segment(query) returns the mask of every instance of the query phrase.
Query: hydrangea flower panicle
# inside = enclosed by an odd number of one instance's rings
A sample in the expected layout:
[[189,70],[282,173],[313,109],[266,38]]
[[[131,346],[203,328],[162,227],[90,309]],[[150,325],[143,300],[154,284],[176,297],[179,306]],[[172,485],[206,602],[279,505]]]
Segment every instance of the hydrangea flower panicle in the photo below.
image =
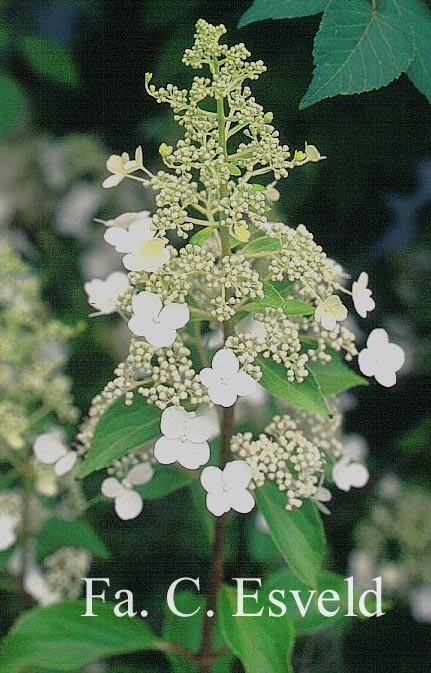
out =
[[220,350],[214,355],[211,368],[205,368],[200,371],[199,375],[202,382],[208,389],[208,394],[212,402],[223,407],[229,407],[236,403],[237,397],[251,395],[257,390],[257,382],[248,374],[239,371],[239,361],[232,350],[225,348]]
[[170,407],[162,413],[161,422],[161,431],[163,436],[156,441],[154,449],[154,456],[159,463],[170,464],[177,462],[185,468],[194,470],[207,463],[210,457],[210,448],[208,442],[214,431],[214,424],[205,416],[196,416],[180,407]]
[[129,329],[137,336],[144,337],[152,345],[156,347],[168,347],[172,345],[176,338],[176,330],[185,326],[190,318],[190,310],[186,303],[169,303],[164,306],[160,297],[156,294],[151,292],[143,291],[133,296],[132,301],[132,306],[133,314],[128,323]]

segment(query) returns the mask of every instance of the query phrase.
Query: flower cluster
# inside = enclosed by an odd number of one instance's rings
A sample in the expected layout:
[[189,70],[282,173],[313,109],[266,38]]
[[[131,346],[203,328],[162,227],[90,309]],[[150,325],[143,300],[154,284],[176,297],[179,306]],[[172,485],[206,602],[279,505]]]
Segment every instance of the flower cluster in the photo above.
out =
[[[276,396],[281,386],[291,386],[300,407],[316,408],[301,402],[302,396],[320,395],[321,388],[312,371],[322,367],[343,366],[358,355],[355,336],[349,328],[347,299],[363,319],[376,306],[364,271],[348,289],[348,276],[323,250],[303,224],[296,228],[268,221],[272,203],[280,197],[275,183],[295,168],[326,159],[312,143],[292,152],[281,142],[271,114],[256,101],[247,82],[257,79],[266,69],[261,61],[252,61],[244,44],[229,46],[220,41],[226,29],[201,20],[197,22],[194,46],[185,52],[183,62],[201,73],[194,77],[189,91],[171,84],[157,89],[148,73],[145,78],[146,91],[159,103],[169,103],[184,134],[173,147],[162,142],[158,152],[165,168],[154,173],[144,166],[141,147],[132,160],[128,154],[114,155],[106,162],[110,174],[103,186],[110,188],[130,178],[155,192],[156,212],[129,212],[104,222],[104,239],[121,254],[125,272],[90,281],[85,287],[91,306],[101,313],[117,312],[127,324],[131,335],[129,354],[100,395],[95,398],[79,435],[81,455],[90,448],[100,418],[116,402],[131,405],[136,394],[162,411],[159,436],[151,444],[108,467],[109,477],[103,482],[102,493],[114,500],[116,512],[122,519],[135,518],[143,508],[139,489],[153,474],[152,464],[177,464],[192,471],[202,468],[201,483],[206,491],[208,509],[218,516],[232,509],[248,512],[254,502],[249,489],[261,488],[268,478],[286,493],[286,509],[300,507],[305,499],[313,498],[323,509],[331,494],[322,484],[329,465],[333,482],[344,491],[365,485],[369,473],[360,460],[342,449],[339,415],[325,421],[289,408],[287,414],[276,416],[256,440],[251,433],[222,432],[223,456],[218,467],[210,465],[213,433],[208,422],[216,406],[226,432],[226,418],[232,426],[232,407],[243,398],[246,403],[259,395],[258,381]],[[357,359],[361,372],[391,386],[402,363],[402,352],[376,329]],[[213,336],[221,335],[215,353]],[[174,248],[172,233],[182,244]],[[230,461],[230,453],[241,460]],[[234,476],[239,484],[235,493]]]

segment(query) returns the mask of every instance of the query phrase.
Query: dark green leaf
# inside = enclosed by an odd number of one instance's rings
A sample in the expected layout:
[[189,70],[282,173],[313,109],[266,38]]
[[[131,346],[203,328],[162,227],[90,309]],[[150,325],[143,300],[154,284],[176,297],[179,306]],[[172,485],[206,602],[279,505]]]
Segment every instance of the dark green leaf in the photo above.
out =
[[79,82],[79,76],[73,61],[70,55],[66,50],[50,40],[39,36],[30,35],[22,38],[21,43],[22,50],[25,57],[35,72],[42,76],[59,83],[70,86],[77,86]]
[[147,404],[142,397],[135,396],[132,405],[126,407],[123,398],[116,401],[102,416],[97,425],[93,439],[84,460],[78,470],[78,477],[85,477],[93,472],[104,468],[133,449],[139,447],[160,434],[160,418],[161,412],[155,406]]
[[16,81],[9,77],[4,75],[0,75],[0,136],[5,134],[9,131],[16,119],[25,101],[25,94],[21,86]]
[[[288,618],[279,619],[269,617],[265,610],[260,617],[237,617],[233,616],[237,611],[237,591],[231,587],[223,586],[220,597],[219,608],[221,619],[222,631],[226,641],[233,652],[240,660],[244,667],[246,673],[289,673],[293,670],[290,661],[294,640],[293,626]],[[255,601],[249,601],[249,609],[251,613],[260,611]],[[255,585],[249,592],[255,592]]]
[[194,472],[174,466],[168,466],[155,464],[154,469],[154,474],[151,480],[147,484],[134,488],[143,498],[148,500],[157,499],[164,497],[195,481],[198,478]]
[[[171,643],[182,646],[194,653],[198,652],[200,643],[203,617],[205,606],[205,597],[189,591],[177,591],[175,599],[175,604],[178,610],[184,613],[191,613],[200,607],[200,611],[194,617],[178,617],[167,608],[163,635],[164,639]],[[177,655],[167,654],[175,673],[196,673],[197,665]],[[228,673],[231,669],[232,655],[228,652],[212,666],[211,673]],[[217,623],[213,643],[215,652],[225,646]],[[188,585],[184,584],[184,588]]]
[[300,510],[285,511],[286,497],[273,483],[267,482],[263,487],[256,489],[256,498],[259,509],[265,518],[270,530],[271,535],[280,553],[288,564],[292,572],[309,587],[317,587],[317,579],[326,551],[326,541],[321,518],[312,500],[306,500]]
[[325,399],[319,386],[311,373],[302,383],[291,383],[286,380],[286,371],[283,365],[274,362],[271,360],[260,357],[256,359],[264,374],[260,382],[270,393],[291,404],[307,410],[322,416],[329,416],[329,411]]
[[256,255],[263,256],[269,252],[275,251],[280,249],[280,243],[277,239],[271,238],[267,236],[261,236],[253,240],[246,244],[241,250],[241,254],[247,257],[255,257]]
[[65,546],[71,546],[86,549],[103,558],[109,558],[110,554],[109,551],[100,539],[95,532],[79,521],[69,521],[56,517],[51,517],[45,521],[41,530],[37,536],[36,556],[39,560]]
[[315,66],[312,82],[299,107],[305,108],[325,98],[340,95],[349,95],[380,88],[390,83],[409,67],[414,58],[414,45],[411,27],[406,23],[399,9],[398,0],[379,0],[376,11],[368,0],[331,0],[325,12],[315,40],[313,53]]
[[36,608],[24,614],[16,623],[3,642],[3,646],[0,656],[0,672],[5,673],[22,673],[34,668],[51,666],[57,671],[74,671],[91,662],[105,657],[138,651],[158,648],[158,641],[144,621],[136,618],[116,617],[113,612],[113,605],[104,604],[100,601],[94,601],[94,612],[98,617],[82,617],[86,610],[85,600],[77,600],[44,608]]
[[411,25],[413,32],[415,44],[415,56],[413,61],[407,71],[409,77],[417,88],[426,96],[429,102],[431,102],[431,5],[425,5],[423,0],[400,0],[400,7],[407,23]]
[[329,0],[255,0],[253,4],[242,16],[237,27],[242,27],[254,22],[269,19],[279,19],[303,17],[323,12]]
[[194,234],[192,236],[188,242],[193,245],[202,246],[211,236],[213,232],[212,227],[207,227],[201,229]]
[[316,309],[313,305],[294,299],[285,299],[275,287],[268,281],[265,280],[263,281],[264,291],[264,297],[245,304],[241,307],[241,311],[254,312],[261,310],[266,307],[282,308],[286,315],[312,315]]
[[308,362],[307,367],[312,373],[314,377],[321,389],[323,395],[330,395],[342,392],[354,387],[359,386],[368,385],[368,381],[350,368],[339,353],[331,351],[332,360],[328,363],[316,362]]

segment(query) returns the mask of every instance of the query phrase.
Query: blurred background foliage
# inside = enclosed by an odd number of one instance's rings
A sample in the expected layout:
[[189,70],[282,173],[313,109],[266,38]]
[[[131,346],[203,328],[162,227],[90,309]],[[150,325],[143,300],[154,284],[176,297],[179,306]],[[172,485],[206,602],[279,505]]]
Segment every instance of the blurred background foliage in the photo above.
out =
[[[231,42],[244,41],[254,56],[266,62],[269,71],[255,85],[256,99],[272,111],[284,141],[297,148],[306,140],[328,156],[327,162],[301,170],[279,185],[281,196],[275,216],[295,226],[303,221],[326,250],[355,276],[363,269],[369,272],[377,306],[368,327],[383,326],[407,352],[407,363],[396,389],[362,388],[348,401],[347,430],[362,434],[368,444],[372,478],[366,493],[337,494],[325,523],[331,544],[329,567],[347,575],[356,524],[369,513],[377,481],[389,472],[425,489],[431,488],[430,292],[431,288],[431,118],[429,104],[404,74],[389,87],[359,96],[333,98],[299,112],[298,105],[312,77],[312,43],[321,17],[252,24],[238,31],[238,22],[251,0],[45,0],[0,0],[0,237],[8,239],[36,269],[42,280],[45,298],[58,318],[79,328],[72,345],[68,374],[72,377],[74,398],[82,413],[112,374],[113,367],[125,351],[127,337],[114,316],[90,322],[82,283],[91,277],[104,277],[118,265],[103,242],[102,227],[93,223],[93,217],[109,219],[127,210],[152,209],[150,198],[132,183],[104,193],[101,187],[107,156],[113,152],[130,151],[142,143],[146,165],[156,171],[160,165],[158,145],[175,141],[177,131],[169,114],[144,93],[143,72],[154,71],[154,83],[187,85],[189,75],[181,65],[181,53],[191,42],[197,18],[226,24]],[[128,587],[156,606],[169,581],[182,575],[204,575],[206,549],[200,549],[194,514],[182,491],[166,501],[147,503],[142,518],[120,526],[109,506],[96,505],[90,514],[114,560],[94,564],[92,576],[110,576],[113,587]],[[384,618],[347,625],[343,633],[334,629],[300,641],[295,656],[299,673],[421,672],[431,667],[430,624],[415,621],[408,603],[394,599],[394,609]],[[250,521],[228,563],[227,576],[256,576],[279,562],[268,538]],[[170,670],[161,657],[135,655],[97,670],[118,673]],[[156,623],[162,620],[162,607],[155,614]],[[172,536],[171,530],[183,530],[182,536]]]

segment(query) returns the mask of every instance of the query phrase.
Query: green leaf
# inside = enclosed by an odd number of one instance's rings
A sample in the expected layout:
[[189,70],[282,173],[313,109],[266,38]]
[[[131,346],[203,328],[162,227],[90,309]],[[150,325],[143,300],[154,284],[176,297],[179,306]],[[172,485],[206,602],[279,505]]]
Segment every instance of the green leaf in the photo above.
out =
[[398,7],[398,0],[379,0],[375,11],[368,0],[331,0],[323,16],[319,31],[315,39],[313,52],[315,68],[311,84],[300,104],[300,108],[305,108],[325,98],[339,95],[349,95],[380,88],[390,83],[409,67],[414,57],[414,46],[411,28],[406,23]]
[[285,509],[286,497],[273,483],[267,482],[263,487],[256,489],[256,499],[259,509],[265,518],[270,530],[271,536],[280,553],[286,561],[294,574],[309,587],[316,588],[317,580],[326,551],[326,541],[322,521],[315,505],[311,500],[306,500],[300,509],[289,511]]
[[242,16],[238,24],[239,28],[254,22],[269,19],[279,19],[303,17],[323,12],[329,0],[255,0],[253,4]]
[[241,176],[241,170],[236,165],[232,163],[228,163],[227,165],[231,176]]
[[[348,586],[343,577],[336,574],[324,571],[318,575],[316,592],[304,617],[300,613],[294,600],[287,599],[286,604],[288,612],[294,624],[295,632],[299,635],[306,635],[320,631],[344,619],[347,608],[347,594]],[[281,589],[287,591],[298,591],[303,592],[300,596],[303,604],[306,605],[309,595],[309,588],[291,572],[287,567],[271,575],[265,582],[264,587],[265,593],[269,595],[272,590]],[[317,595],[327,590],[336,591],[340,597],[340,611],[332,617],[324,616],[319,612],[317,604]],[[338,605],[334,603],[330,609],[336,609]]]
[[13,79],[5,75],[0,75],[0,136],[6,134],[11,128],[23,106],[25,101],[25,93],[21,86]]
[[411,25],[413,32],[415,44],[415,54],[414,59],[407,71],[407,74],[413,83],[427,98],[431,103],[431,5],[426,5],[420,0],[400,0],[400,7],[407,23]]
[[323,395],[331,395],[342,392],[354,387],[368,385],[368,381],[363,377],[351,369],[345,362],[341,355],[335,351],[330,351],[332,359],[329,363],[315,362],[308,362],[307,367],[314,377],[321,389]]
[[[288,618],[279,619],[269,617],[265,609],[260,617],[233,617],[237,610],[237,591],[231,587],[223,586],[220,597],[219,606],[222,631],[227,642],[232,651],[240,660],[244,667],[246,673],[289,673],[293,671],[290,661],[294,640],[293,626]],[[249,601],[249,611],[258,613],[259,609],[254,601]],[[249,593],[255,592],[254,587]]]
[[66,50],[50,40],[39,36],[30,35],[22,37],[20,44],[22,50],[25,57],[34,71],[40,75],[46,78],[64,85],[76,87],[79,83],[79,76],[74,63],[70,55]]
[[39,560],[65,546],[70,546],[87,549],[101,558],[109,558],[110,554],[109,551],[100,539],[95,532],[79,521],[70,521],[53,516],[45,521],[41,530],[37,535],[36,556]]
[[[199,612],[192,617],[180,617],[173,614],[170,609],[166,609],[166,613],[163,634],[164,639],[171,643],[181,646],[196,654],[199,650],[202,628],[203,614],[205,607],[205,598],[189,591],[176,592],[175,603],[178,610],[184,613],[191,613],[200,608]],[[175,673],[196,673],[197,669],[196,664],[176,655],[167,654]],[[211,673],[228,673],[231,669],[232,655],[228,653],[216,661],[211,668]],[[215,651],[219,650],[225,645],[217,622],[212,646]]]
[[113,612],[113,605],[104,604],[100,601],[94,602],[94,613],[98,617],[82,617],[86,610],[85,600],[77,600],[58,605],[30,610],[18,620],[3,642],[3,646],[0,656],[0,670],[4,673],[22,673],[34,668],[52,666],[55,671],[74,671],[98,659],[137,651],[158,649],[158,641],[143,620],[125,617],[116,617]]
[[262,256],[266,253],[275,251],[280,249],[280,241],[276,239],[265,236],[261,236],[253,240],[246,244],[241,250],[241,254],[246,257],[253,257],[257,255]]
[[152,478],[148,483],[134,488],[144,499],[150,500],[162,498],[190,484],[197,479],[196,473],[174,466],[166,466],[156,464],[154,467],[154,474]]
[[142,397],[135,396],[133,402],[130,406],[126,406],[123,398],[116,401],[103,415],[97,424],[93,439],[84,459],[77,472],[78,477],[85,477],[93,472],[104,468],[133,449],[141,446],[159,434],[161,412],[155,406],[147,404]]
[[265,280],[263,281],[264,291],[264,297],[245,304],[241,307],[241,311],[254,312],[261,310],[266,307],[282,308],[286,315],[312,315],[316,309],[313,305],[294,299],[285,299],[275,287],[268,281]]
[[322,416],[328,416],[330,413],[321,390],[312,373],[301,383],[292,383],[287,381],[286,376],[286,371],[283,365],[273,362],[272,360],[259,357],[256,362],[261,368],[263,375],[260,382],[270,393],[291,404],[307,410]]
[[201,229],[194,234],[193,235],[188,242],[189,244],[196,245],[201,247],[205,243],[206,243],[211,236],[213,232],[213,227],[207,227]]

